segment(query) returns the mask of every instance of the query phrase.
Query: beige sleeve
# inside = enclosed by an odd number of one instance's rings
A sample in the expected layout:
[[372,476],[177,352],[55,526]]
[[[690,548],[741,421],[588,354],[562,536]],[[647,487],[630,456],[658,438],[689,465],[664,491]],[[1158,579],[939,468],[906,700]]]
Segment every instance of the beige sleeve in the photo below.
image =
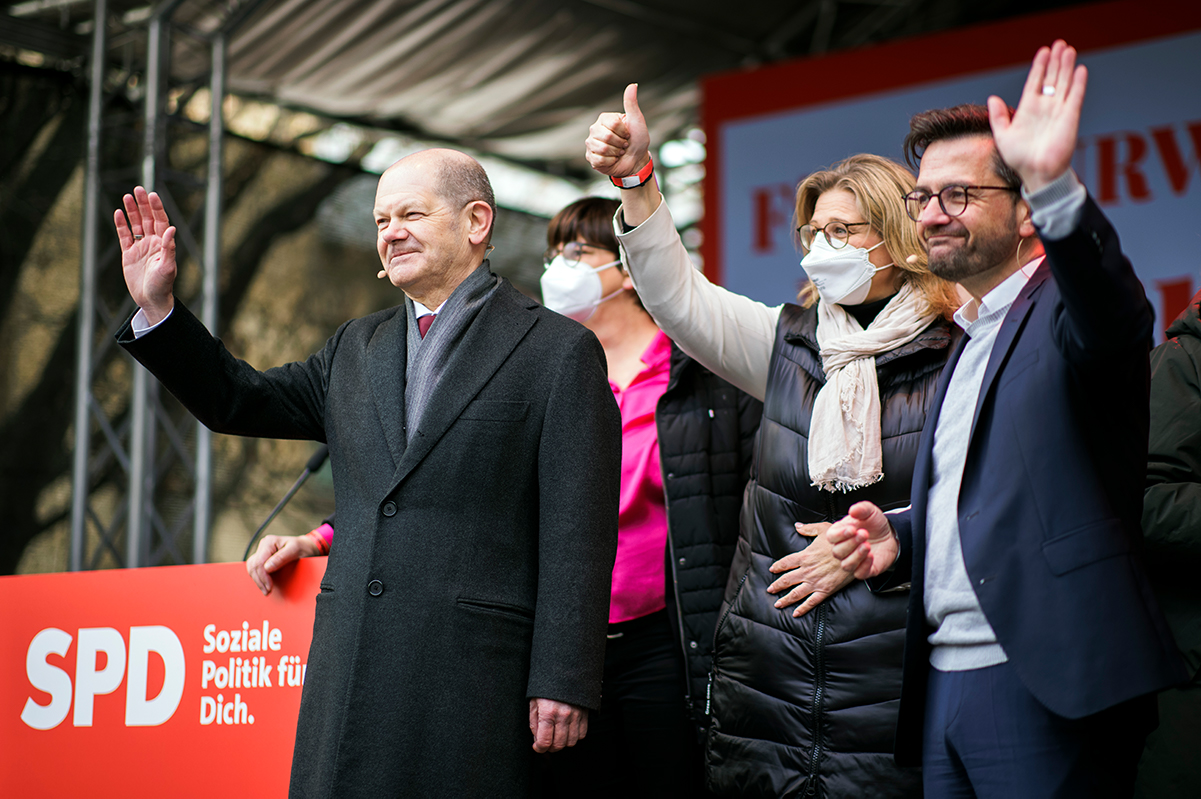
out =
[[643,304],[660,328],[688,355],[716,374],[759,400],[764,398],[775,332],[782,306],[771,307],[710,283],[694,266],[678,234],[666,202],[661,202],[651,217],[628,233],[622,233],[621,208],[613,221],[622,251],[621,255]]

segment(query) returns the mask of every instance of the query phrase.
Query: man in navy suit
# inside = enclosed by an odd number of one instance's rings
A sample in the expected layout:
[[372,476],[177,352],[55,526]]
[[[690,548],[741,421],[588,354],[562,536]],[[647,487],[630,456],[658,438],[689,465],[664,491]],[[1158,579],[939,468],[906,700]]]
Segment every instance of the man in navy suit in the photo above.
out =
[[1115,233],[1070,169],[1087,76],[1073,49],[1059,41],[1037,53],[1016,112],[995,96],[987,104],[926,112],[913,117],[905,148],[921,164],[916,189],[905,202],[928,248],[931,271],[960,283],[973,298],[955,316],[966,333],[944,372],[915,466],[912,509],[887,516],[871,503],[859,503],[826,533],[844,568],[880,589],[912,581],[897,747],[898,762],[923,764],[926,797],[1129,797],[1143,740],[1155,723],[1154,692],[1184,678],[1183,667],[1139,565],[1140,521],[1148,429],[1148,358],[1153,314]]

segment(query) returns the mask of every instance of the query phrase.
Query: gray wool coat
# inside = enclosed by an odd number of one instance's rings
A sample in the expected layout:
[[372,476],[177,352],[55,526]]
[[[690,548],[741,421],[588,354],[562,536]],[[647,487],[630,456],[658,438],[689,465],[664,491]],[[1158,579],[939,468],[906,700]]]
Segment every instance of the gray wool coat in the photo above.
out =
[[230,434],[325,441],[330,446],[339,528],[317,604],[292,769],[292,797],[460,797],[529,795],[533,758],[527,699],[540,696],[594,709],[599,706],[611,573],[615,551],[620,467],[620,416],[607,381],[604,354],[595,337],[581,326],[538,305],[501,280],[455,346],[415,431],[406,431],[404,405],[408,322],[404,305],[345,323],[320,351],[303,361],[260,372],[230,355],[180,302],[163,325],[135,341],[128,323],[118,334],[118,340],[210,429]]

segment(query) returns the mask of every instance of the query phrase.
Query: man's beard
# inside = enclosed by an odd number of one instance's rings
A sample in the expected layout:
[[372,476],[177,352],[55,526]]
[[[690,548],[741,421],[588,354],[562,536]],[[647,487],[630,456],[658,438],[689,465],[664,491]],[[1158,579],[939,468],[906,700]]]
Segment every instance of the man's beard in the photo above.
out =
[[947,252],[933,252],[928,255],[928,268],[933,274],[950,282],[961,282],[965,279],[990,271],[1016,252],[1016,243],[1011,238],[1018,238],[1015,230],[1012,236],[999,235],[986,239],[976,238],[972,244],[968,246],[966,237],[963,238],[964,244]]

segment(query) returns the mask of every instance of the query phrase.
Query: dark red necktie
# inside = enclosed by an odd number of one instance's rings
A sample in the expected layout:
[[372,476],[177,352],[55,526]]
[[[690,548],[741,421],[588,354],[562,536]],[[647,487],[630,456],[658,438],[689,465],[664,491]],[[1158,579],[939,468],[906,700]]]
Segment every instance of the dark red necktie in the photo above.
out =
[[418,318],[417,322],[420,335],[424,339],[437,314],[428,314]]

